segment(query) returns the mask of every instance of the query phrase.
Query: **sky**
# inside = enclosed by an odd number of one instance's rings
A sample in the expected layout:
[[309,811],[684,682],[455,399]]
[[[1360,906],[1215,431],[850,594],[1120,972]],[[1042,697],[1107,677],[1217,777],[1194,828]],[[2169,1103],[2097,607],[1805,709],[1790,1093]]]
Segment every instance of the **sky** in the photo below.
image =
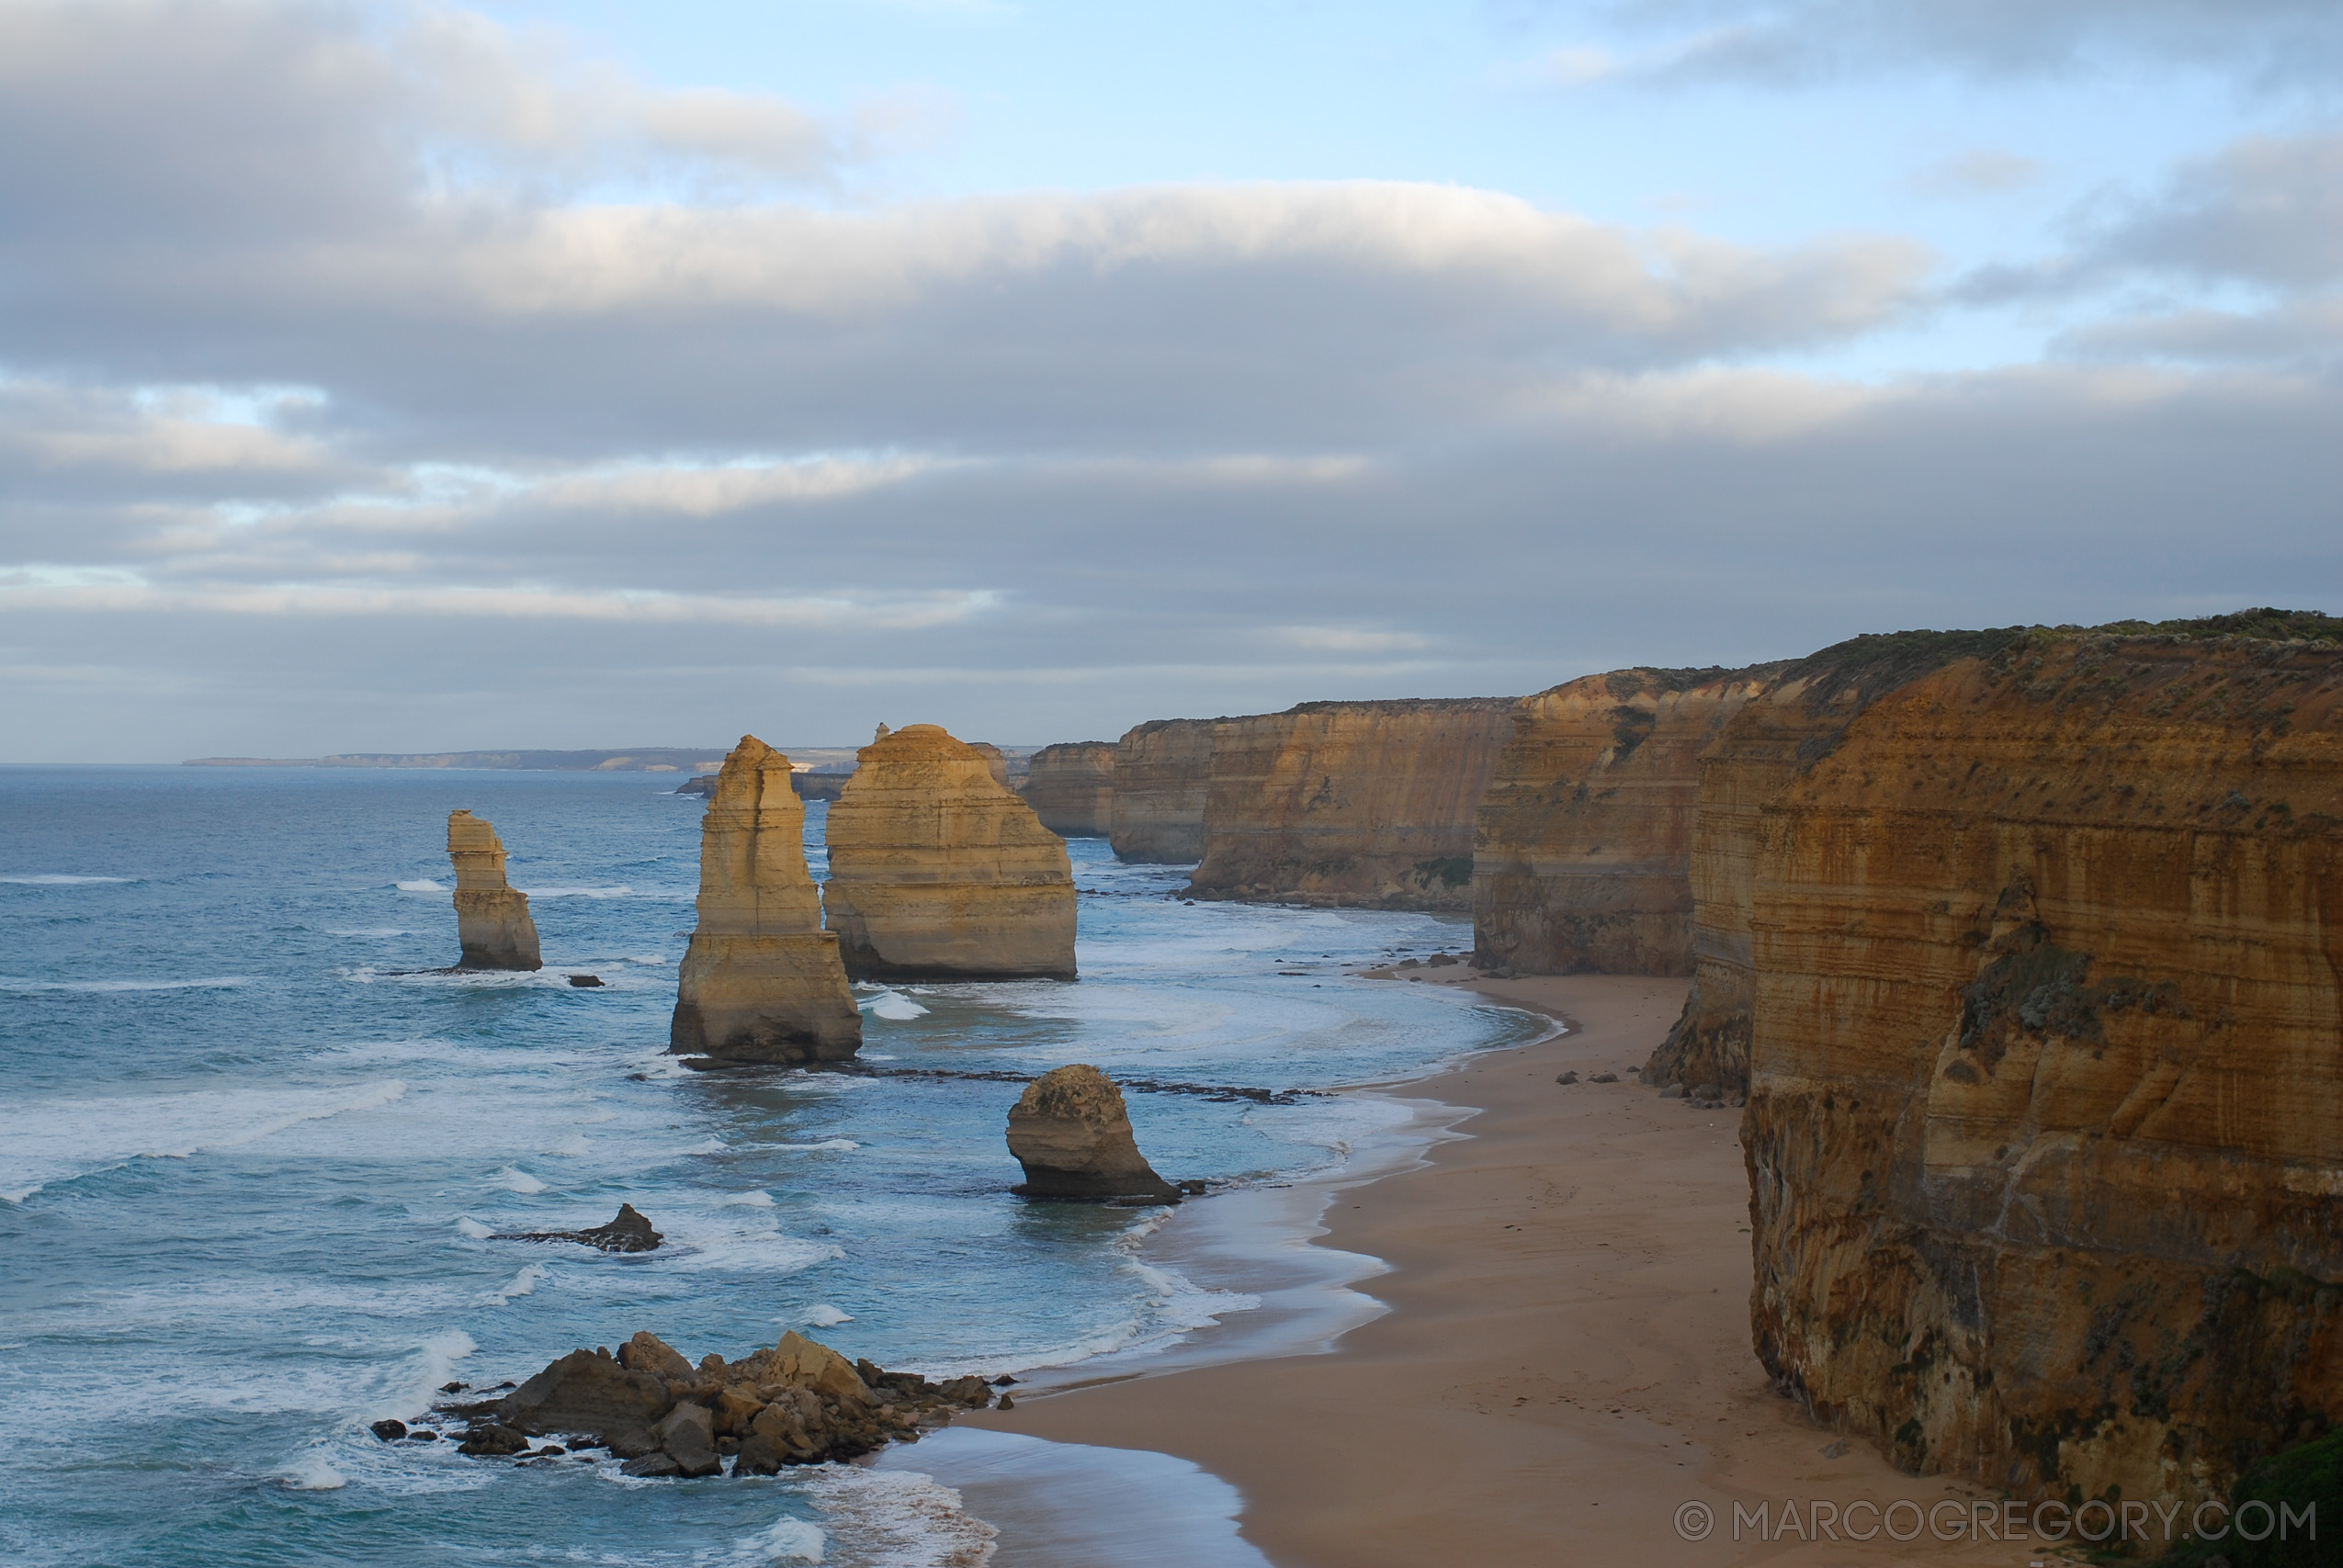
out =
[[857,743],[883,720],[1014,745],[1113,737],[1146,718],[1269,711],[1312,699],[1526,694],[1601,669],[1785,659],[1864,631],[2177,616],[2267,604],[2343,613],[2343,8],[2327,0],[584,0],[465,6],[291,0],[0,0],[0,762],[89,762],[514,747]]

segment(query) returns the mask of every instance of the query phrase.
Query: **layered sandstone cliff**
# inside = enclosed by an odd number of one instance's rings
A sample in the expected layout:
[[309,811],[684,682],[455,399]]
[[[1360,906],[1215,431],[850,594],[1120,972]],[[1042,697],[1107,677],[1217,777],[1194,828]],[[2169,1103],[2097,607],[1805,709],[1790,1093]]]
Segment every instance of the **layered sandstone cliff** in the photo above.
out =
[[1138,1148],[1121,1090],[1096,1066],[1077,1064],[1061,1066],[1029,1084],[1008,1116],[1007,1142],[1027,1177],[1014,1190],[1026,1197],[1093,1200],[1137,1199],[1177,1203],[1181,1194],[1156,1172]]
[[822,931],[821,901],[808,870],[804,852],[804,807],[792,786],[789,759],[753,737],[744,737],[724,762],[703,821],[697,924],[679,973],[678,998],[671,1024],[671,1052],[724,1061],[797,1062],[837,1060],[852,1056],[861,1044],[861,1019],[840,960],[838,938]]
[[1877,699],[1758,811],[1749,923],[1754,1000],[1750,1099],[1740,1131],[1753,1185],[1756,1348],[1769,1369],[1828,1422],[1867,1436],[1907,1468],[1961,1472],[2027,1496],[2205,1497],[2256,1457],[2343,1423],[2343,649],[2292,643],[2038,633],[1987,659],[1963,660]]
[[1982,631],[1920,631],[1859,637],[1790,663],[1766,667],[1764,688],[1738,705],[1697,759],[1697,804],[1693,814],[1685,882],[1692,902],[1690,945],[1693,982],[1682,1015],[1645,1067],[1645,1081],[1736,1093],[1747,1087],[1753,998],[1749,926],[1760,814],[1767,804],[1829,752],[1849,724],[1874,701],[1960,659],[1992,656],[2027,635],[2021,627]]
[[848,975],[870,979],[1075,977],[1076,897],[1065,843],[995,776],[987,756],[933,725],[914,725],[885,735],[859,753],[859,765],[830,811],[826,831],[831,868],[823,899]]
[[1474,814],[1511,729],[1511,698],[1307,704],[1276,714],[1217,721],[1203,859],[1187,891],[1195,897],[1435,910],[1462,909],[1468,906]]
[[1111,834],[1117,746],[1113,742],[1074,742],[1047,746],[1033,753],[1021,793],[1045,826],[1064,837],[1100,837]]
[[1483,964],[1543,975],[1583,972],[1681,975],[1692,969],[1693,892],[1690,876],[1700,757],[1745,705],[1763,692],[1778,666],[1737,671],[1632,669],[1577,680],[1522,700],[1512,715],[1512,731],[1477,816],[1471,895],[1477,958]]
[[1210,794],[1216,719],[1153,720],[1127,731],[1116,744],[1109,828],[1110,842],[1116,858],[1127,862],[1194,864],[1204,856],[1205,811]]
[[509,887],[506,875],[506,853],[492,825],[465,810],[456,810],[447,818],[447,846],[458,881],[452,898],[458,916],[461,969],[536,971],[542,967],[539,940],[525,894]]

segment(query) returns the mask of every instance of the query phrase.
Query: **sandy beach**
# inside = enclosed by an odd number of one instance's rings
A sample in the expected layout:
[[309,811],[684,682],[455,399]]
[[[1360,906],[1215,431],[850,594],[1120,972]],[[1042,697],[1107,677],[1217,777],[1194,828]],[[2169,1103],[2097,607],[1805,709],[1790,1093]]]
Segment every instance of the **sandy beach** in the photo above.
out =
[[[1241,1534],[1282,1568],[1415,1568],[1427,1563],[2035,1563],[2048,1560],[2043,1543],[1970,1539],[1955,1521],[1989,1506],[1972,1487],[1898,1473],[1866,1445],[1839,1440],[1772,1390],[1748,1347],[1749,1199],[1733,1111],[1696,1111],[1634,1083],[1631,1074],[1679,1012],[1685,981],[1601,976],[1477,980],[1423,976],[1566,1021],[1568,1033],[1533,1046],[1488,1054],[1403,1091],[1474,1110],[1421,1166],[1337,1193],[1318,1245],[1380,1258],[1391,1270],[1359,1285],[1391,1310],[1343,1336],[1332,1352],[1205,1366],[1024,1395],[1015,1408],[966,1423],[1064,1442],[1153,1450],[1193,1461],[1242,1494]],[[1617,1071],[1620,1082],[1557,1084],[1569,1072]],[[1002,1568],[1018,1562],[1013,1531],[1002,1540]]]

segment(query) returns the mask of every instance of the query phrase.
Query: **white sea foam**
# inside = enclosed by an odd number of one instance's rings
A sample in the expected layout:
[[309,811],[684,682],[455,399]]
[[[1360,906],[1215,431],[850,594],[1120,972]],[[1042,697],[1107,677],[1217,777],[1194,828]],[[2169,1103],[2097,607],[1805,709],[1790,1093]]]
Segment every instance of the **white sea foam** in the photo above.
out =
[[251,984],[248,977],[232,976],[161,980],[129,979],[50,982],[0,976],[0,991],[25,993],[55,993],[98,994],[202,989],[232,988]]
[[398,890],[405,892],[425,893],[448,891],[447,886],[428,878],[400,881],[393,884]]
[[125,876],[53,874],[0,874],[0,884],[47,886],[64,886],[129,883],[139,879]]
[[458,1217],[456,1223],[458,1232],[471,1240],[487,1240],[493,1233],[490,1226],[468,1216]]
[[917,1472],[884,1472],[859,1466],[826,1464],[800,1471],[807,1490],[821,1508],[829,1542],[841,1561],[875,1568],[981,1568],[994,1556],[996,1529],[966,1512],[960,1494]]
[[18,1203],[48,1184],[122,1168],[133,1159],[188,1159],[198,1153],[243,1146],[310,1122],[382,1107],[404,1096],[408,1086],[401,1080],[388,1078],[344,1089],[314,1090],[200,1090],[80,1100],[32,1096],[0,1107],[0,1200]]
[[766,1568],[767,1564],[823,1562],[826,1542],[824,1530],[808,1521],[786,1516],[765,1530],[738,1541],[728,1563],[741,1568]]
[[819,1142],[803,1144],[787,1143],[762,1144],[755,1146],[766,1149],[800,1152],[852,1152],[861,1148],[862,1145],[853,1140],[843,1138],[835,1138]]
[[878,994],[865,1004],[875,1016],[890,1021],[906,1021],[928,1015],[930,1010],[892,990]]
[[498,1291],[488,1292],[482,1301],[489,1304],[507,1304],[512,1299],[532,1295],[541,1281],[548,1277],[548,1269],[541,1264],[532,1263],[522,1268],[512,1280]]
[[748,1207],[769,1208],[775,1206],[775,1201],[769,1192],[760,1190],[732,1195],[723,1200],[721,1207]]
[[820,1327],[830,1327],[854,1321],[853,1316],[832,1304],[825,1303],[814,1305],[804,1314],[804,1321],[811,1326]]
[[515,1166],[508,1165],[494,1173],[490,1179],[494,1183],[518,1194],[532,1195],[547,1190],[547,1183]]
[[346,1477],[330,1462],[322,1449],[312,1449],[297,1457],[287,1468],[279,1478],[286,1488],[303,1491],[336,1491],[346,1484]]
[[590,1141],[583,1133],[576,1133],[555,1146],[550,1152],[555,1155],[566,1157],[582,1157],[586,1154]]
[[397,1387],[388,1397],[388,1404],[379,1404],[364,1420],[387,1416],[412,1421],[428,1410],[435,1393],[450,1380],[457,1363],[477,1352],[478,1347],[469,1335],[458,1329],[446,1329],[431,1336],[408,1354],[394,1377]]

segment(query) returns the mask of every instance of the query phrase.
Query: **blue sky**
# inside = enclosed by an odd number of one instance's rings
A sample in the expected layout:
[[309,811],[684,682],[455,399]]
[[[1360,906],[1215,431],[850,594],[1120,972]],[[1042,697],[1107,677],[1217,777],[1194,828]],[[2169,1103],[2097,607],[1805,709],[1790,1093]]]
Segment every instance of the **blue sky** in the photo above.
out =
[[325,4],[303,0],[0,0],[0,144],[32,150],[0,173],[0,755],[28,761],[486,746],[853,740],[877,722],[931,720],[1009,744],[1112,735],[1139,720],[1341,696],[1517,694],[1608,666],[1783,658],[1862,630],[2200,613],[2265,602],[2343,610],[2337,359],[2343,324],[2343,11],[2313,0],[1625,0],[1472,5]]

